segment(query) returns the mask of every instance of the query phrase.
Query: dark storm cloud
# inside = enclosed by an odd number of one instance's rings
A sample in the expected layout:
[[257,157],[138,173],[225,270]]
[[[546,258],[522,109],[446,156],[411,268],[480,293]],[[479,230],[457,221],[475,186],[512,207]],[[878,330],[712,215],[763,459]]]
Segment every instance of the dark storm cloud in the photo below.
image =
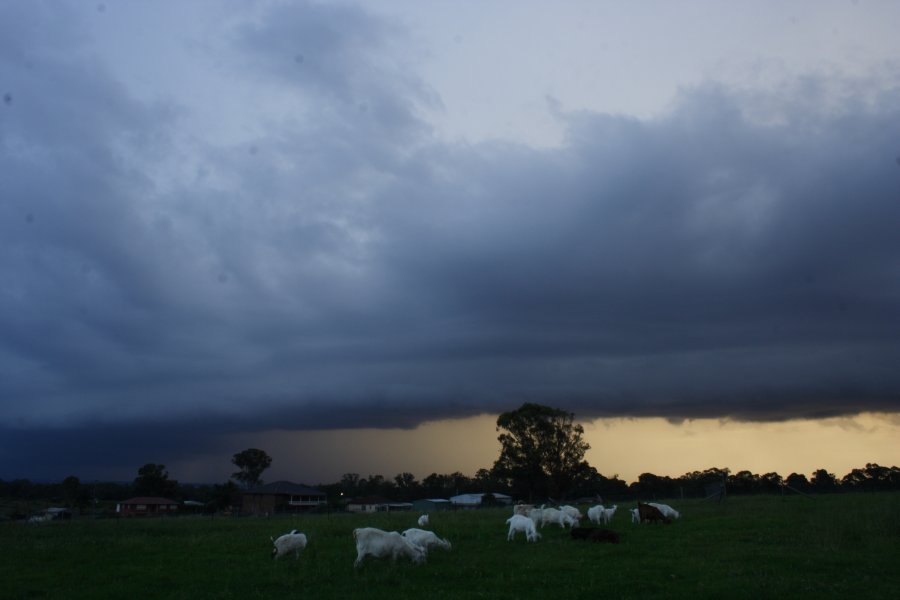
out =
[[[24,36],[25,23],[55,21],[46,15],[6,8],[0,25],[2,85],[12,101],[0,105],[0,153],[4,200],[0,205],[0,464],[42,464],[58,453],[99,466],[115,446],[117,459],[133,466],[147,447],[161,442],[172,453],[214,451],[225,434],[270,429],[413,426],[424,420],[506,410],[529,400],[575,409],[579,416],[725,417],[764,420],[900,409],[900,257],[899,91],[876,81],[836,82],[820,76],[755,95],[712,84],[684,91],[667,114],[651,120],[557,111],[569,134],[560,148],[540,150],[499,142],[459,146],[433,140],[420,110],[440,104],[392,45],[398,27],[350,8],[292,3],[232,32],[236,74],[283,98],[291,110],[269,117],[257,141],[246,147],[179,146],[178,133],[187,110],[137,100],[79,46],[78,35]],[[185,163],[197,168],[197,176],[176,175]]]

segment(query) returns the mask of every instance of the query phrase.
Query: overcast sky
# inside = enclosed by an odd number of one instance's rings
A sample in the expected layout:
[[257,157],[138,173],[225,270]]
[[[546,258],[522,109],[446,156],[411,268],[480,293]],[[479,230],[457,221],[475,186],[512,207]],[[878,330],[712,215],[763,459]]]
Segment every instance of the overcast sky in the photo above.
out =
[[236,452],[234,435],[250,444],[259,432],[408,428],[430,421],[494,414],[534,401],[572,410],[579,417],[711,418],[764,422],[900,411],[900,35],[900,3],[866,0],[791,2],[428,2],[58,1],[6,0],[0,11],[0,478],[134,473],[141,464]]

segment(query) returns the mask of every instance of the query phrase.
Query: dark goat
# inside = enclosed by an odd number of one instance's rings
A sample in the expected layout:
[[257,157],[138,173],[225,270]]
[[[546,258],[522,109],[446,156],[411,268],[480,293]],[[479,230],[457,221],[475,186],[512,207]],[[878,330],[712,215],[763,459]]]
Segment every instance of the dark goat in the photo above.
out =
[[656,522],[661,521],[668,525],[672,521],[662,513],[657,507],[639,502],[638,507],[639,515],[641,523],[648,522]]
[[620,543],[620,536],[615,532],[609,529],[573,527],[571,530],[571,537],[574,539],[585,540],[597,542],[608,542],[616,544]]

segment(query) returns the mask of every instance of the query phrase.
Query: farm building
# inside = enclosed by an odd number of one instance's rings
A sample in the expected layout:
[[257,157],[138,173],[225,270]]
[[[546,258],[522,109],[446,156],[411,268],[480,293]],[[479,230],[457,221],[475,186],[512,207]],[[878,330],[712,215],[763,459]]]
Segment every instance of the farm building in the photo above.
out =
[[116,513],[120,516],[128,517],[135,516],[159,516],[174,515],[178,514],[179,504],[177,501],[159,497],[136,497],[117,503],[116,508]]
[[453,506],[459,508],[474,508],[482,506],[485,496],[493,496],[494,504],[510,505],[513,499],[508,495],[500,493],[474,493],[472,494],[465,494],[454,496],[449,499]]
[[347,510],[351,512],[361,512],[368,513],[373,512],[406,511],[412,510],[413,503],[395,502],[385,498],[377,496],[371,496],[352,500],[348,503]]
[[452,509],[452,505],[450,501],[446,499],[422,499],[413,501],[412,508],[414,511],[426,513]]
[[307,486],[286,481],[279,481],[260,486],[244,491],[241,496],[241,513],[255,515],[269,515],[279,513],[300,512],[326,505],[326,493]]

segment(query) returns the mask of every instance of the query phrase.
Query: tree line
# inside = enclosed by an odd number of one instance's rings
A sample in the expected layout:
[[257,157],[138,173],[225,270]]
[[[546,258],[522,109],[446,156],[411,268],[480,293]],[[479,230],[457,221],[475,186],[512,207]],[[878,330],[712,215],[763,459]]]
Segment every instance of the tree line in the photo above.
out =
[[[681,497],[704,497],[707,485],[725,481],[728,494],[783,494],[782,483],[787,492],[822,493],[900,491],[900,468],[868,463],[863,467],[855,468],[841,478],[823,468],[808,475],[793,473],[785,477],[773,472],[758,475],[748,471],[732,472],[725,468],[714,468],[686,473],[678,477],[661,476],[650,473],[641,474],[635,482],[627,483],[616,476],[606,477],[594,471],[576,485],[563,497],[532,497],[534,501],[588,498],[598,497],[615,501]],[[344,499],[378,496],[402,503],[422,498],[446,498],[457,494],[489,492],[509,493],[518,499],[525,499],[486,469],[480,469],[473,477],[457,472],[446,474],[432,473],[420,480],[407,471],[388,478],[378,474],[365,476],[354,473],[344,474],[338,482],[314,485],[326,493],[331,503],[336,506]],[[140,483],[94,482],[83,483],[74,475],[58,483],[37,483],[26,479],[0,480],[0,498],[27,501],[44,500],[89,512],[94,503],[107,504],[143,494],[146,490]],[[195,500],[208,505],[211,510],[230,506],[242,488],[231,481],[220,484],[183,484],[165,477],[165,497],[176,500]],[[154,470],[154,477],[161,474]]]
[[[496,423],[502,452],[490,468],[481,468],[471,477],[458,472],[447,474],[432,473],[419,481],[411,472],[400,473],[389,479],[379,474],[363,477],[356,473],[346,473],[336,482],[316,485],[327,494],[331,504],[336,507],[347,499],[374,496],[404,502],[422,498],[445,498],[463,493],[501,492],[522,500],[534,502],[601,498],[611,500],[626,500],[683,497],[705,497],[711,484],[725,484],[728,494],[783,493],[787,490],[805,493],[900,490],[900,468],[868,463],[839,478],[825,469],[818,469],[810,475],[791,473],[785,477],[775,472],[756,474],[746,470],[733,473],[728,469],[715,467],[674,477],[643,473],[630,485],[615,475],[607,477],[588,464],[584,457],[590,446],[583,440],[583,428],[574,422],[574,414],[555,408],[525,402],[519,409],[500,414]],[[171,478],[164,464],[148,463],[139,468],[137,476],[131,483],[83,483],[73,474],[60,483],[44,484],[24,480],[0,481],[0,498],[27,500],[45,499],[82,510],[103,502],[118,501],[133,496],[161,496],[176,500],[196,500],[211,510],[223,509],[234,504],[240,490],[262,484],[262,474],[271,466],[272,458],[264,450],[249,448],[234,455],[231,462],[239,469],[223,484],[183,485]]]

